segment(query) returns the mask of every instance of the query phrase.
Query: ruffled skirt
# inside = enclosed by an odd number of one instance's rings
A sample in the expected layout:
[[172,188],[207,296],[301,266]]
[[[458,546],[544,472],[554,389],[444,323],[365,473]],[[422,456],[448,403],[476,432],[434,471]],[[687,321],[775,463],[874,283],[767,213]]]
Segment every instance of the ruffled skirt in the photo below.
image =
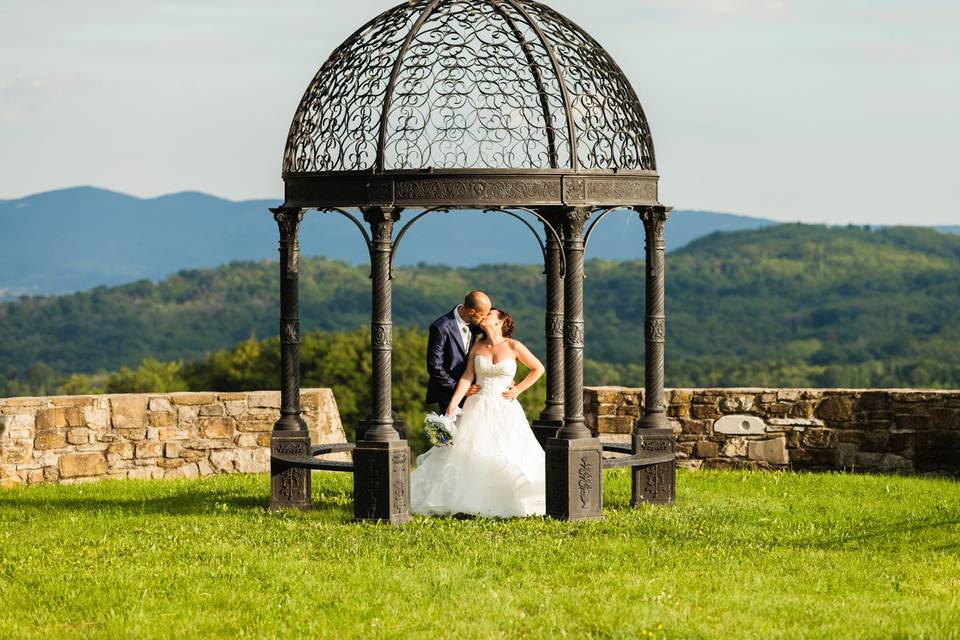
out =
[[496,517],[515,517],[543,515],[545,511],[545,455],[532,432],[519,402],[491,394],[479,393],[467,399],[457,423],[458,431],[452,446],[433,448],[417,458],[417,464],[411,475],[411,511],[425,515],[450,515],[459,513]]

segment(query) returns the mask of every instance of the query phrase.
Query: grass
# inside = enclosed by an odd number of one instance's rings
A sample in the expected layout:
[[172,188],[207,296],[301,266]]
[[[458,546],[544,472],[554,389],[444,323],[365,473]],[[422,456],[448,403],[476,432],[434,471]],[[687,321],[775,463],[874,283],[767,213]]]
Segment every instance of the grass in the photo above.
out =
[[263,509],[268,490],[266,476],[220,476],[198,481],[154,482],[126,481],[74,486],[41,486],[0,491],[0,638],[395,638],[960,638],[960,482],[898,477],[701,471],[680,473],[676,506],[629,509],[629,474],[613,470],[604,475],[605,521],[570,523],[533,519],[508,521],[419,518],[401,528],[351,523],[350,476],[314,474],[315,512],[271,514]]

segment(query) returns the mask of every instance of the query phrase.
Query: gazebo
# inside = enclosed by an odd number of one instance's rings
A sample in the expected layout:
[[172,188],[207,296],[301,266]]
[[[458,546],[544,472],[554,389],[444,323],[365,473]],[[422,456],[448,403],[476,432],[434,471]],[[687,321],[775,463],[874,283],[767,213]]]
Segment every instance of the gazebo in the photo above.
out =
[[[533,427],[546,450],[547,515],[560,519],[602,518],[601,469],[616,466],[633,467],[632,504],[673,502],[675,491],[675,440],[664,409],[664,227],[670,210],[658,202],[658,175],[651,133],[638,97],[619,66],[591,36],[549,7],[532,0],[409,0],[379,15],[350,36],[321,67],[304,94],[290,128],[283,161],[285,204],[272,210],[280,231],[281,299],[281,415],[271,435],[272,508],[311,508],[310,473],[313,468],[353,472],[355,518],[399,524],[409,519],[410,450],[391,407],[392,285],[394,257],[407,229],[428,214],[468,209],[507,214],[523,223],[538,241],[545,260],[547,403]],[[343,215],[357,226],[370,252],[372,287],[372,400],[369,414],[357,442],[314,447],[300,414],[298,274],[300,224],[307,210]],[[643,415],[634,427],[631,445],[605,445],[585,426],[583,395],[584,307],[583,300],[584,252],[592,230],[609,212],[623,208],[640,216],[646,231],[646,395]],[[323,454],[351,450],[353,463],[323,460]]]

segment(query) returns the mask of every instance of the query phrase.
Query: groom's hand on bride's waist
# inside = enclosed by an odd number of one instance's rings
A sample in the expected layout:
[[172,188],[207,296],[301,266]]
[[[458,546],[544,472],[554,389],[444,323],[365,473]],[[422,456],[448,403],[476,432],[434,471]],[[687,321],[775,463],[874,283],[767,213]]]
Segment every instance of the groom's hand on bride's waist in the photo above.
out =
[[466,397],[469,397],[478,393],[481,389],[482,388],[478,385],[475,384],[470,386],[466,393]]

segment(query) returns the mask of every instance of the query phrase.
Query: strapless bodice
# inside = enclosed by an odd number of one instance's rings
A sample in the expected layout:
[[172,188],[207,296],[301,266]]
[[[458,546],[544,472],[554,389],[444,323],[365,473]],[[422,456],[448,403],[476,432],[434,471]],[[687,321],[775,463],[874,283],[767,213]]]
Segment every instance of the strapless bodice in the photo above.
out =
[[474,361],[476,377],[476,384],[481,387],[480,394],[499,396],[509,388],[515,377],[517,366],[516,360],[512,358],[503,359],[494,364],[492,359],[485,355],[476,355]]

